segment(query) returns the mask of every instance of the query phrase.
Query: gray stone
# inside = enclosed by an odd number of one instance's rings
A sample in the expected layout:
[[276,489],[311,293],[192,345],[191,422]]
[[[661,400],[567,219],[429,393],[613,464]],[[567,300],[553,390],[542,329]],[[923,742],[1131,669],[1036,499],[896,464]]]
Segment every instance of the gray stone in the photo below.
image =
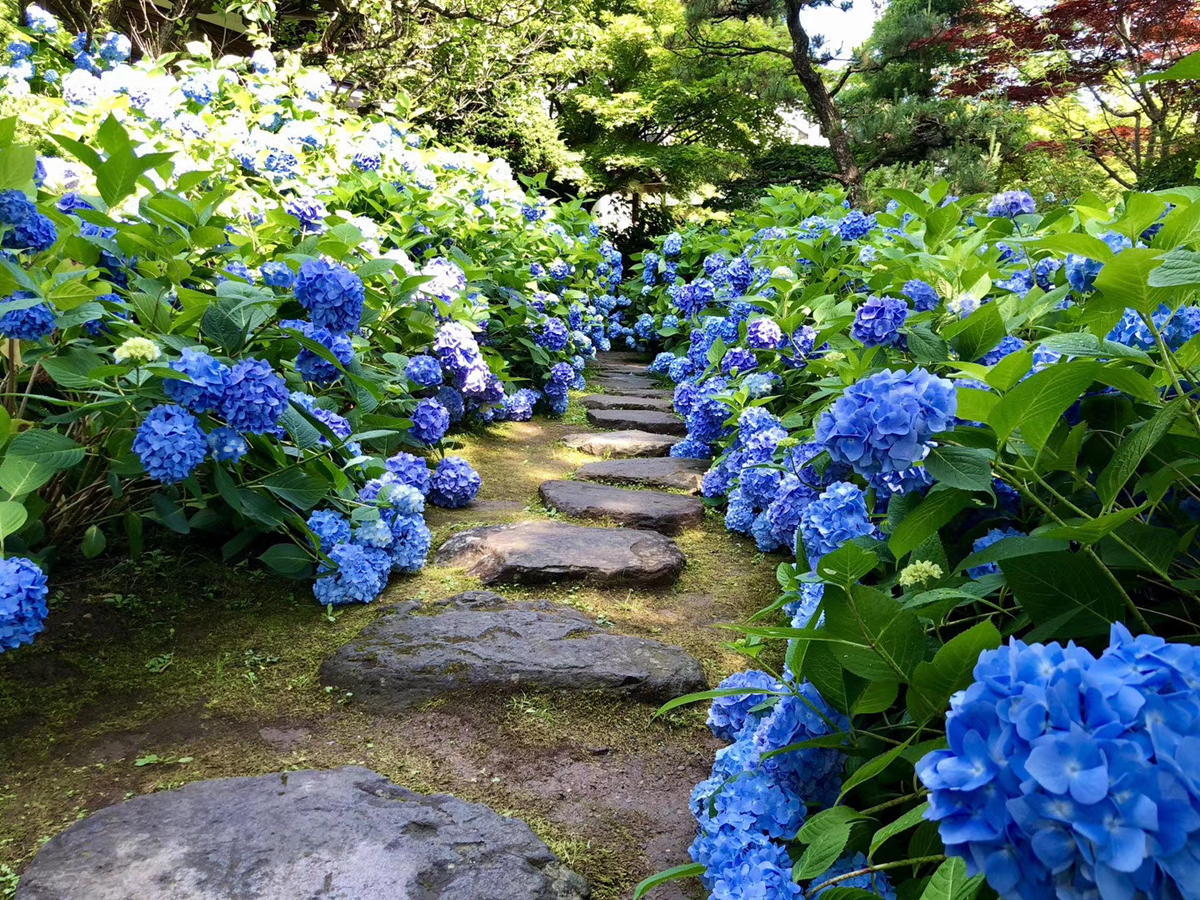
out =
[[635,351],[622,351],[614,350],[599,354],[596,359],[596,364],[603,365],[610,363],[625,363],[636,364],[646,367],[653,361],[653,354],[640,353]]
[[611,410],[617,409],[640,410],[649,410],[670,413],[674,411],[672,400],[667,398],[647,397],[641,397],[630,395],[594,394],[584,397],[581,402],[583,406],[588,409]]
[[598,373],[606,375],[620,375],[629,374],[644,375],[648,374],[648,362],[621,362],[604,360],[590,368]]
[[648,376],[635,374],[617,373],[613,374],[600,374],[594,382],[603,387],[606,392],[617,393],[627,390],[664,388],[662,384]]
[[667,413],[649,410],[603,409],[590,409],[587,413],[588,422],[598,427],[620,430],[636,429],[656,433],[670,434],[682,436],[687,434],[687,424],[678,416],[673,413]]
[[538,492],[546,506],[574,518],[601,519],[628,527],[654,530],[666,534],[678,534],[683,528],[701,523],[704,517],[704,504],[697,498],[676,494],[645,490],[632,490],[595,483],[565,480],[552,480],[542,484]]
[[653,487],[687,491],[694,494],[699,492],[703,477],[712,461],[668,457],[652,459],[625,459],[600,461],[586,464],[577,471],[576,476],[584,480]]
[[445,542],[436,553],[435,564],[466,568],[468,575],[479,578],[485,584],[504,582],[526,584],[565,581],[635,584],[659,584],[673,582],[685,566],[685,557],[672,540],[655,533],[615,528],[599,528],[549,521],[539,521],[486,527],[458,533]]
[[[607,391],[627,397],[654,398],[673,400],[674,391],[666,388],[648,387],[631,387],[627,385],[619,385],[610,389],[600,382],[595,385]],[[588,386],[593,386],[590,380]]]
[[700,663],[681,649],[652,640],[610,633],[578,611],[545,601],[507,603],[501,596],[476,590],[424,608],[413,602],[391,609],[325,663],[322,669],[323,682],[353,692],[356,701],[388,709],[402,708],[448,694],[481,695],[537,690],[596,691],[660,702],[707,687]]
[[656,434],[638,430],[627,430],[612,432],[593,432],[569,435],[563,438],[563,442],[566,446],[594,456],[619,458],[638,457],[659,457],[666,456],[673,445],[683,439],[677,436]]
[[44,844],[21,878],[16,900],[358,900],[582,900],[589,895],[584,879],[567,869],[525,823],[446,795],[418,795],[366,768],[348,767],[325,771],[297,771],[246,778],[214,779],[140,797],[97,811]]

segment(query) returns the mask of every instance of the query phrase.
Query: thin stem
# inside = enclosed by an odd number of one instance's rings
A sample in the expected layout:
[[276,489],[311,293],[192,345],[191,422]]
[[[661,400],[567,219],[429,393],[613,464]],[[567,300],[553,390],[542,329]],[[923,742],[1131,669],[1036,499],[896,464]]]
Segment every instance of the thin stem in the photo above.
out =
[[918,792],[902,796],[862,811],[862,815],[869,816],[882,810],[902,804],[910,800],[919,798],[924,795],[924,792]]
[[834,877],[820,884],[809,888],[806,893],[810,896],[819,891],[845,880],[867,874],[910,865],[917,865],[929,862],[941,862],[947,858],[943,855],[939,854],[879,864],[861,868]]

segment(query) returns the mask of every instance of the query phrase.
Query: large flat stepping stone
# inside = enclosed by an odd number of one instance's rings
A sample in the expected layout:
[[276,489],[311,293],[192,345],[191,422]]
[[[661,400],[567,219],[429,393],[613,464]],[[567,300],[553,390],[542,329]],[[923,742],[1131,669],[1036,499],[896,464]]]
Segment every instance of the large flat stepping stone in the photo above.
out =
[[437,565],[466,568],[468,575],[479,578],[484,584],[504,582],[531,584],[564,581],[650,585],[668,583],[677,579],[685,564],[685,557],[672,540],[656,533],[625,529],[582,526],[558,522],[527,522],[468,530],[455,535],[443,544],[434,557]]
[[601,374],[610,375],[622,375],[626,374],[647,375],[648,363],[644,362],[621,362],[604,360],[594,366],[594,371]]
[[565,480],[551,480],[540,485],[539,494],[546,506],[568,516],[578,518],[606,520],[627,527],[647,529],[666,534],[676,534],[685,528],[702,522],[704,517],[704,504],[694,497],[648,490],[632,490],[595,483]]
[[641,353],[636,351],[622,350],[614,350],[600,353],[594,361],[601,365],[609,363],[628,363],[648,366],[653,359],[654,354]]
[[648,410],[616,409],[611,410],[599,409],[588,409],[587,416],[589,423],[598,427],[620,430],[627,430],[631,429],[682,436],[687,434],[686,422],[673,413]]
[[588,409],[609,410],[621,409],[632,410],[649,410],[670,413],[674,411],[673,402],[670,398],[644,397],[629,395],[595,394],[584,397],[581,402],[583,406]]
[[584,480],[653,487],[686,491],[694,494],[699,493],[703,476],[710,466],[710,461],[685,458],[664,457],[658,458],[609,460],[585,464],[577,471],[576,476]]
[[595,379],[596,383],[604,387],[607,392],[618,393],[628,389],[649,389],[660,388],[660,383],[649,377],[644,375],[629,373],[615,373],[611,374],[601,374]]
[[579,611],[545,601],[509,603],[492,592],[475,590],[426,607],[412,602],[391,609],[323,665],[322,682],[353,692],[356,701],[388,709],[402,708],[448,694],[480,695],[541,690],[602,692],[660,702],[707,687],[701,664],[680,648],[651,640],[607,632]]
[[[617,394],[624,397],[655,398],[673,401],[674,393],[672,389],[653,387],[632,387],[621,385],[610,388],[598,381],[595,386],[603,388],[607,391],[611,390],[613,394]],[[595,396],[605,396],[603,395],[591,395]],[[593,382],[589,382],[590,387]]]
[[626,430],[613,432],[593,432],[569,435],[563,438],[563,442],[566,446],[594,456],[619,458],[642,457],[659,457],[666,456],[673,445],[683,439],[678,436],[657,434],[639,430]]
[[296,771],[246,778],[214,779],[135,798],[101,810],[73,825],[43,846],[20,879],[16,900],[404,900],[584,900],[588,894],[586,881],[565,867],[525,823],[449,796],[416,794],[363,767],[346,767],[327,771]]

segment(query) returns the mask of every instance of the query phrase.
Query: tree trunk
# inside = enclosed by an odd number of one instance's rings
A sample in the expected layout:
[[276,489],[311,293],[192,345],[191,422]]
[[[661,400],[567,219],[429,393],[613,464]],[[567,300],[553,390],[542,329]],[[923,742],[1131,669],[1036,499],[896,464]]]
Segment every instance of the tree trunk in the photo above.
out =
[[794,71],[808,95],[824,137],[828,140],[830,149],[839,170],[840,180],[846,187],[852,204],[859,207],[865,203],[863,176],[833,98],[821,75],[812,63],[810,40],[800,20],[801,0],[787,0],[787,24],[792,43],[791,59]]

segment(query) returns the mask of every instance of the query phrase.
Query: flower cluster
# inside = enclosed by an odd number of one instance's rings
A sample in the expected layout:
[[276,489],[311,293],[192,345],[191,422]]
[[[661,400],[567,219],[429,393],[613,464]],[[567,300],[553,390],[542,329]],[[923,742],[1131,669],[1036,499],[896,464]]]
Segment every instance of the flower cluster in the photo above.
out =
[[1098,658],[1074,644],[1026,644],[1017,640],[981,655],[974,671],[974,684],[953,697],[947,720],[948,748],[928,753],[917,766],[918,775],[931,792],[927,818],[936,822],[948,853],[966,859],[969,873],[982,872],[998,894],[1029,900],[1087,894],[1106,900],[1136,896],[1188,896],[1193,889],[1196,849],[1200,844],[1200,797],[1189,752],[1200,743],[1199,648],[1144,635],[1135,638],[1120,624],[1112,626],[1109,646]]

